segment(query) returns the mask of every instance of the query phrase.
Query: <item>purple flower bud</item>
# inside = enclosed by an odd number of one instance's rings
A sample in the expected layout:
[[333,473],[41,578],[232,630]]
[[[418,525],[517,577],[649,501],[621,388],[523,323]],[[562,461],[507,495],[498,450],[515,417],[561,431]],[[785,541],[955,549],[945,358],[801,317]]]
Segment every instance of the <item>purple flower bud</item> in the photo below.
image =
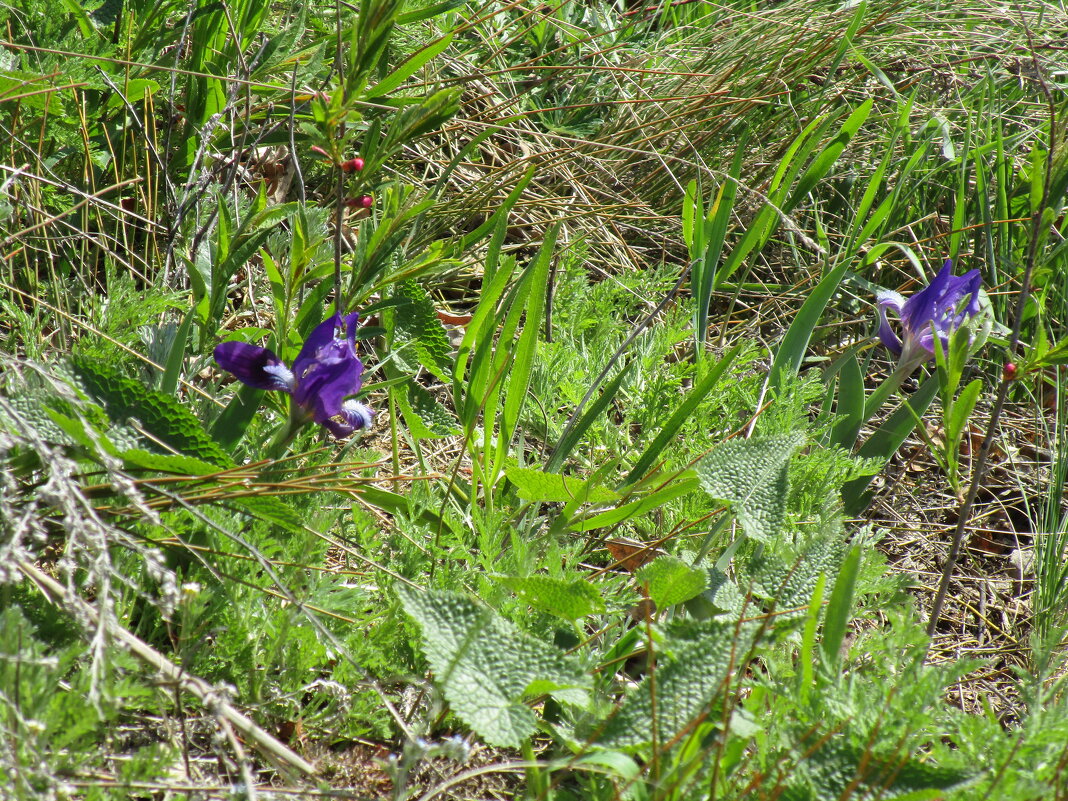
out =
[[308,418],[325,427],[338,438],[371,425],[373,413],[368,407],[347,399],[361,389],[363,365],[356,353],[355,334],[359,314],[353,313],[343,318],[337,314],[317,326],[305,342],[291,370],[269,349],[235,341],[222,343],[215,348],[214,355],[217,363],[245,384],[261,389],[280,390],[290,394],[296,407]]
[[[981,277],[977,269],[958,277],[952,275],[952,261],[947,259],[942,269],[929,285],[906,300],[899,293],[887,291],[879,293],[877,301],[880,318],[878,337],[887,348],[901,357],[901,362],[924,362],[934,357],[934,335],[938,336],[944,349],[948,347],[949,338],[955,330],[980,311],[979,296]],[[896,334],[887,317],[886,309],[895,309],[901,321],[902,339]]]

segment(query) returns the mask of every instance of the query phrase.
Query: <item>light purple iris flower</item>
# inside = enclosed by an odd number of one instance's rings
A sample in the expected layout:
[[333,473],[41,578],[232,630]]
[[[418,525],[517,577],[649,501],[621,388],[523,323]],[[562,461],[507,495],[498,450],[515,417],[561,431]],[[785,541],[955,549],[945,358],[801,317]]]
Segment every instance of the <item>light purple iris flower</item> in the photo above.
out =
[[363,364],[357,356],[355,346],[355,333],[358,322],[358,313],[351,313],[343,318],[337,314],[317,326],[305,342],[290,370],[274,352],[266,348],[236,341],[220,343],[214,350],[214,358],[219,365],[245,384],[261,389],[283,391],[293,396],[293,419],[313,420],[328,429],[336,438],[346,437],[354,431],[371,425],[373,413],[368,407],[348,398],[358,392],[362,385]]
[[[975,268],[962,276],[952,276],[952,260],[946,260],[942,269],[926,288],[906,299],[896,292],[889,291],[879,292],[877,301],[880,317],[878,336],[885,346],[899,356],[902,363],[910,362],[921,363],[934,357],[934,335],[938,336],[944,349],[948,348],[949,338],[953,332],[980,311],[979,293],[981,280],[980,272]],[[899,338],[891,326],[887,316],[887,309],[894,309],[900,317],[903,339]]]

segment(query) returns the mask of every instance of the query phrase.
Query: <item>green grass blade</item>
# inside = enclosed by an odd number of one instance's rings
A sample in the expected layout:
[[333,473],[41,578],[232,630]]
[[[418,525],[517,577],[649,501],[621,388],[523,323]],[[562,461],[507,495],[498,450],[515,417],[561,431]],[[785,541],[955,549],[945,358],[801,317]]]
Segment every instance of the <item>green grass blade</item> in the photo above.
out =
[[820,645],[823,659],[826,664],[836,671],[840,663],[840,650],[850,617],[854,592],[861,562],[861,548],[855,544],[846,556],[829,598],[824,624],[822,641]]
[[653,441],[646,448],[622,482],[622,487],[635,483],[641,479],[676,435],[679,429],[693,413],[701,402],[716,385],[723,374],[730,366],[744,345],[739,344],[726,353],[693,388],[686,398],[675,411]]
[[575,448],[586,431],[614,399],[631,368],[637,362],[633,361],[626,364],[613,380],[606,385],[600,396],[585,412],[575,425],[565,431],[547,461],[544,470],[549,473],[558,471],[567,457]]
[[[860,457],[888,459],[901,445],[916,426],[916,419],[924,413],[938,392],[939,386],[936,376],[930,376],[872,435],[858,451]],[[842,496],[846,514],[852,516],[859,514],[867,505],[870,500],[866,490],[872,479],[872,476],[862,476],[843,485]]]
[[845,276],[848,264],[844,263],[830,271],[822,278],[803,305],[788,330],[776,354],[771,370],[770,389],[774,390],[780,388],[785,380],[796,375],[808,346],[813,331],[817,326],[827,304]]
[[539,252],[525,277],[530,286],[525,309],[523,329],[515,348],[506,394],[502,408],[500,442],[502,448],[508,446],[515,431],[521,408],[525,402],[547,298],[545,289],[560,227],[556,225],[548,230]]
[[847,449],[852,449],[864,420],[865,401],[864,386],[864,377],[855,352],[845,357],[838,376],[838,389],[835,416],[837,420],[831,433],[831,444],[840,446]]
[[196,316],[195,309],[191,309],[186,314],[178,328],[166,359],[164,372],[161,380],[160,389],[165,394],[173,395],[176,391],[184,362],[186,346],[191,328]]

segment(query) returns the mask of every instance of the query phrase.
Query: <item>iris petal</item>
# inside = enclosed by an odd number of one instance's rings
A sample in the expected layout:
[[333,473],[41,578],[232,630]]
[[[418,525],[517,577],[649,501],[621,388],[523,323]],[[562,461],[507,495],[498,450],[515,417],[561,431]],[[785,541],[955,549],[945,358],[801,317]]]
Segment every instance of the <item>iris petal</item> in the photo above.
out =
[[347,344],[355,356],[355,332],[359,315],[354,312],[342,318],[338,313],[333,315],[318,325],[307,338],[293,365],[293,371],[299,380],[312,364],[328,357],[329,351],[322,350],[333,345]]
[[311,419],[325,427],[337,437],[348,436],[354,430],[371,426],[373,413],[369,408],[347,398],[357,393],[362,385],[363,364],[357,356],[355,335],[358,322],[358,313],[343,316],[336,314],[317,326],[304,343],[291,372],[278,356],[268,349],[239,342],[221,343],[215,350],[216,361],[243,382],[257,388],[282,390],[293,394],[294,419],[306,422]]
[[368,407],[353,400],[349,400],[344,402],[338,414],[321,423],[336,437],[341,438],[347,436],[356,430],[370,427],[373,420],[373,411]]
[[[952,261],[948,259],[930,284],[906,300],[896,293],[880,293],[878,302],[880,314],[878,336],[889,349],[906,360],[918,359],[923,360],[933,357],[935,335],[946,348],[950,335],[970,318],[980,312],[980,295],[981,277],[978,270],[973,270],[960,277],[952,275]],[[887,308],[894,308],[900,316],[903,336],[899,339],[892,329],[886,314]]]
[[260,389],[292,392],[295,384],[293,374],[276,354],[269,349],[237,341],[220,343],[214,350],[215,361],[225,370],[233,374],[237,379],[246,384]]

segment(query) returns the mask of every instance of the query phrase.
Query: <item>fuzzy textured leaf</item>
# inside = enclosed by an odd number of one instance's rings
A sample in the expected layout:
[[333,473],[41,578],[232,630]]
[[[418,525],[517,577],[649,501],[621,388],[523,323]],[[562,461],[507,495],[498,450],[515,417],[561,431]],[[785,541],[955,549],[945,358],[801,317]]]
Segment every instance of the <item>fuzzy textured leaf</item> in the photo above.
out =
[[713,621],[702,624],[693,637],[670,637],[664,645],[675,652],[671,661],[661,658],[652,681],[647,677],[638,688],[625,699],[619,711],[605,727],[599,743],[607,747],[630,749],[645,746],[653,741],[654,691],[655,695],[656,741],[661,744],[674,741],[678,735],[688,730],[710,711],[732,666],[742,663],[752,640],[754,628],[746,625],[739,633],[734,624]]
[[539,610],[569,620],[574,620],[588,615],[603,613],[606,607],[596,587],[582,579],[568,580],[542,575],[523,577],[503,576],[496,579],[502,584],[514,592],[524,601]]
[[796,432],[787,435],[725,442],[704,459],[696,469],[702,486],[713,499],[729,503],[746,535],[760,542],[767,542],[778,533],[783,524],[788,488],[788,463],[793,454],[804,442],[804,433]]
[[[142,428],[158,441],[175,450],[219,466],[232,466],[232,460],[206,432],[191,412],[172,396],[150,389],[140,382],[128,377],[111,367],[87,358],[74,358],[72,365],[88,394],[103,405],[112,420],[120,423],[129,418],[136,418]],[[145,445],[151,449],[151,442]]]
[[415,280],[407,280],[396,287],[394,298],[405,302],[391,312],[394,349],[410,343],[422,365],[440,380],[447,381],[454,365],[450,354],[452,347],[429,294]]
[[[836,801],[849,789],[848,797],[857,801],[926,798],[945,798],[945,792],[968,784],[973,777],[966,772],[944,768],[900,755],[887,759],[877,758],[840,737],[835,737],[810,754],[793,769],[789,788],[782,797],[791,801]],[[935,791],[928,795],[923,791]]]
[[407,383],[406,392],[397,394],[397,401],[404,415],[410,434],[417,439],[439,438],[453,435],[458,432],[457,421],[450,411],[434,399],[426,389],[413,380]]
[[489,744],[502,747],[518,747],[535,731],[535,715],[521,700],[529,692],[549,693],[573,702],[583,703],[589,681],[577,663],[553,646],[539,641],[517,629],[490,609],[460,595],[443,591],[425,592],[398,586],[397,591],[406,612],[420,624],[422,649],[446,698],[455,713]]
[[693,568],[678,558],[670,555],[663,555],[636,571],[635,578],[641,584],[646,586],[650,597],[656,605],[657,609],[664,609],[692,599],[704,591],[707,586],[707,571]]
[[528,501],[566,503],[578,500],[593,504],[601,504],[613,502],[619,499],[619,494],[605,487],[593,485],[589,482],[576,478],[555,473],[548,473],[538,469],[513,466],[505,469],[506,476],[517,488],[520,499]]

